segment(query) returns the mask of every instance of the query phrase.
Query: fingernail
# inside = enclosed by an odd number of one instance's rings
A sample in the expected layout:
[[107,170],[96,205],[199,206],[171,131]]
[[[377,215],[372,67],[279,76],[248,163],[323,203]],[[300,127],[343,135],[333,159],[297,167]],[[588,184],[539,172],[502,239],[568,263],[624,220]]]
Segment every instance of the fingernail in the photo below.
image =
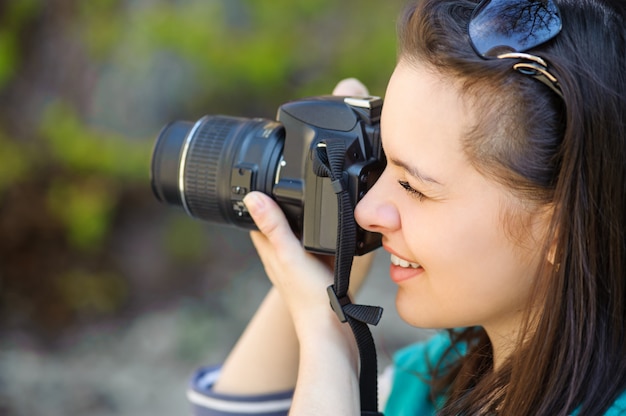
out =
[[252,215],[262,209],[264,202],[260,196],[254,192],[250,192],[243,198],[243,202],[248,210]]

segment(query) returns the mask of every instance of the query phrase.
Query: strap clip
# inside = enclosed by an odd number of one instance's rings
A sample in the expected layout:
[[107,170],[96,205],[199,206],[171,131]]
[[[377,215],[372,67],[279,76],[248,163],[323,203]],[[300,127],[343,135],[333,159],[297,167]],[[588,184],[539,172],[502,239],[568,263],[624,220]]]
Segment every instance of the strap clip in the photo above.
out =
[[343,181],[340,177],[339,179],[331,180],[332,187],[335,194],[340,194],[338,193],[344,192],[345,188]]
[[335,290],[334,285],[330,285],[327,289],[327,293],[330,301],[330,306],[337,316],[339,320],[343,323],[347,322],[347,318],[343,310],[344,305],[352,304],[350,298],[346,295],[340,298],[337,297]]

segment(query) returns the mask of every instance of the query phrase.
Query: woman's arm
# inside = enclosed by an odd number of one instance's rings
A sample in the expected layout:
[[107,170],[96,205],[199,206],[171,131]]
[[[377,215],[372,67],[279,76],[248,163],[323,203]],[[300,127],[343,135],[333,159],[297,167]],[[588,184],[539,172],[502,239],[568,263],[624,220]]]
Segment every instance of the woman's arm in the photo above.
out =
[[218,393],[238,395],[254,395],[278,392],[293,389],[296,383],[299,348],[291,317],[276,289],[272,288],[268,293],[261,305],[225,361],[217,381],[214,386],[214,391]]
[[[299,345],[291,316],[277,289],[273,287],[268,293],[224,363],[218,381],[213,385],[216,393],[239,395],[255,395],[292,390],[296,384],[299,362]],[[369,270],[374,257],[371,253],[367,255],[355,258],[351,276],[351,292],[358,290]],[[333,259],[329,256],[327,261]]]

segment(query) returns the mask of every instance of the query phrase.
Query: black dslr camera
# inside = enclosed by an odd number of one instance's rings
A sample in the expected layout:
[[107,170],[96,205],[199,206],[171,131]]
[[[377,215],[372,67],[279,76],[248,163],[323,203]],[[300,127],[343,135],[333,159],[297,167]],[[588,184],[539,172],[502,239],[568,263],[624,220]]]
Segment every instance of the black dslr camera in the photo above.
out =
[[[242,201],[247,192],[255,190],[272,196],[284,212],[292,229],[301,239],[304,247],[309,251],[325,254],[334,254],[336,250],[338,215],[337,195],[329,178],[318,176],[313,167],[315,151],[329,140],[341,140],[346,150],[343,156],[342,183],[346,186],[353,208],[377,180],[385,166],[385,158],[381,147],[379,123],[383,100],[377,97],[358,98],[350,97],[322,96],[289,102],[279,107],[277,121],[258,118],[252,119],[222,116],[205,116],[195,123],[184,121],[175,121],[165,126],[158,136],[152,156],[151,169],[152,189],[158,200],[165,203],[182,206],[190,216],[209,221],[229,224],[250,229],[256,228]],[[380,235],[357,228],[356,255],[364,254],[380,246]]]

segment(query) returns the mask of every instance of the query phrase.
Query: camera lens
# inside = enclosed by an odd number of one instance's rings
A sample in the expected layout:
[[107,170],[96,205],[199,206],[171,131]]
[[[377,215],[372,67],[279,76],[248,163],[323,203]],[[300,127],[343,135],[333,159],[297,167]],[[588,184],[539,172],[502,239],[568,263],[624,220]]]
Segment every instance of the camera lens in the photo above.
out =
[[234,224],[251,228],[253,223],[246,212],[241,201],[247,192],[255,190],[271,194],[276,178],[276,173],[282,153],[285,133],[281,124],[272,120],[219,116],[206,116],[195,123],[184,121],[176,121],[165,126],[157,138],[152,158],[151,171],[152,188],[155,195],[161,202],[181,206],[193,217],[214,222]]

